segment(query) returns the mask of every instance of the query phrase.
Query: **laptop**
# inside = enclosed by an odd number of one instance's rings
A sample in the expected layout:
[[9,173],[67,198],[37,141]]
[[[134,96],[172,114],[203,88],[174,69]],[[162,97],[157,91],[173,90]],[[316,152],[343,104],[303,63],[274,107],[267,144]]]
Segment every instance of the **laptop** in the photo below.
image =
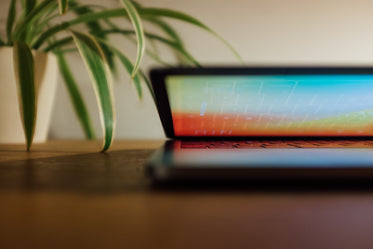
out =
[[146,164],[147,173],[153,180],[158,181],[241,179],[241,180],[268,179],[373,179],[373,68],[341,67],[209,67],[207,68],[162,68],[151,70],[150,75],[158,113],[168,140],[152,156]]

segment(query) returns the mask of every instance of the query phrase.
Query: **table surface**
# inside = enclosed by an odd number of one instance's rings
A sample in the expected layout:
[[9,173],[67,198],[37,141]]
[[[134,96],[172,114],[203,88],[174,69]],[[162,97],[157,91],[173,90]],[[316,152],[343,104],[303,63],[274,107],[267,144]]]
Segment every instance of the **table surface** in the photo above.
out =
[[163,188],[155,187],[144,175],[143,164],[155,148],[161,145],[163,141],[117,141],[108,153],[99,153],[100,143],[95,141],[51,141],[45,144],[35,144],[30,152],[24,152],[24,145],[0,145],[0,249],[33,248],[126,248],[130,249],[145,248],[179,249],[188,248],[253,248],[258,249],[303,248],[339,248],[373,248],[373,188],[368,186],[364,188],[356,188],[348,186],[341,188],[320,187],[315,185],[300,188],[296,185],[284,188],[276,185],[269,188],[253,185],[232,188],[228,186],[212,187],[175,187]]

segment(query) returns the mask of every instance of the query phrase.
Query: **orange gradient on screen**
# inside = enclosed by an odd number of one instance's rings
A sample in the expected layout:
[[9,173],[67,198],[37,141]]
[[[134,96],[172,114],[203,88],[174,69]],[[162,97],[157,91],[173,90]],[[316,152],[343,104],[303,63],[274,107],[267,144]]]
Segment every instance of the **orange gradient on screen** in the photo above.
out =
[[179,113],[173,113],[174,133],[179,136],[245,136],[249,135],[254,136],[339,136],[369,136],[373,134],[373,126],[370,121],[368,124],[348,125],[341,123],[338,126],[335,122],[332,126],[327,125],[330,121],[327,120],[315,122],[310,121],[306,122],[293,122],[279,118],[265,116],[251,117],[249,119],[235,115],[211,115],[201,116],[197,113],[189,113],[185,114]]

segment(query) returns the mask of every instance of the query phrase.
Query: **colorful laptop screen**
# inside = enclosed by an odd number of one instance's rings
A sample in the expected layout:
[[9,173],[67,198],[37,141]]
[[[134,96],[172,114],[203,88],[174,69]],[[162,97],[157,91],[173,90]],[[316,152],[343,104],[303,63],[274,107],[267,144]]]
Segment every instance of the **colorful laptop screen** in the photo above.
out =
[[174,76],[166,77],[166,87],[170,104],[175,136],[373,136],[373,75],[257,75],[235,76]]

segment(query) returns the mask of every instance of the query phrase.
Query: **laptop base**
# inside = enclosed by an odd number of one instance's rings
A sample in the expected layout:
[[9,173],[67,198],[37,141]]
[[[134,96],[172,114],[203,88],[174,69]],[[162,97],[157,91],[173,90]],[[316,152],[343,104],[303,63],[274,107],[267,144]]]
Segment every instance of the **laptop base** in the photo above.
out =
[[[188,141],[172,140],[165,143],[161,148],[156,151],[146,166],[148,175],[154,180],[159,181],[182,180],[284,180],[289,179],[306,180],[327,179],[332,180],[357,179],[373,179],[373,147],[359,141],[361,146],[342,146],[348,142],[340,140],[340,145],[326,147],[327,143],[320,140],[318,142],[322,147],[310,147],[309,142],[304,144],[309,146],[302,149],[299,141],[297,147],[282,147],[273,143],[270,148],[257,147],[219,148],[211,146],[204,149],[198,146],[210,142],[206,141]],[[228,142],[223,142],[228,147]],[[233,144],[238,144],[236,140]]]

